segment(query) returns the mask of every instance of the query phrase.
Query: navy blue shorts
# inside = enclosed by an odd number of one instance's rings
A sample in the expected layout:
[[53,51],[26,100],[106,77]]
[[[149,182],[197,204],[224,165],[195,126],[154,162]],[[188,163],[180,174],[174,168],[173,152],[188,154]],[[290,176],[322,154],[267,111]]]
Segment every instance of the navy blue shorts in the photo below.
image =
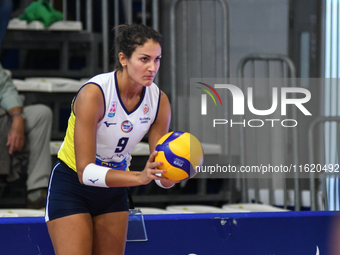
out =
[[81,213],[89,213],[92,217],[107,213],[123,211],[128,211],[129,209],[127,191],[127,187],[109,188],[105,188],[88,186],[80,183],[78,177],[77,173],[68,167],[62,162],[58,161],[55,165],[51,173],[47,196],[45,218],[45,222],[55,219],[70,215]]

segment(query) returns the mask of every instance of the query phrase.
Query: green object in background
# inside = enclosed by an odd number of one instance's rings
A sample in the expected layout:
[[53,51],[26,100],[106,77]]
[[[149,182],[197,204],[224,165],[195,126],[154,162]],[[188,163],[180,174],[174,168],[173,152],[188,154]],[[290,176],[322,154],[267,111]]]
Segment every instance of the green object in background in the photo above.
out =
[[35,1],[37,2],[33,2],[24,10],[24,14],[20,15],[18,18],[22,20],[26,20],[28,23],[34,21],[39,21],[43,23],[44,27],[48,27],[49,26],[53,23],[59,21],[63,19],[63,14],[52,7],[49,2],[45,1]]

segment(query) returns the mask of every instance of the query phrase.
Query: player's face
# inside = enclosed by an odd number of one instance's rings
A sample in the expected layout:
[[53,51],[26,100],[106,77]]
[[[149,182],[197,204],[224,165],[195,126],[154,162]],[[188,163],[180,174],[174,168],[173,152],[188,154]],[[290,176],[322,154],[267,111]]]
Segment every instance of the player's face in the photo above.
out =
[[161,52],[161,48],[160,44],[150,39],[145,44],[141,46],[137,46],[135,50],[132,54],[130,58],[127,62],[126,69],[128,73],[130,78],[135,82],[143,86],[149,86],[153,83],[154,78],[157,73],[160,66]]

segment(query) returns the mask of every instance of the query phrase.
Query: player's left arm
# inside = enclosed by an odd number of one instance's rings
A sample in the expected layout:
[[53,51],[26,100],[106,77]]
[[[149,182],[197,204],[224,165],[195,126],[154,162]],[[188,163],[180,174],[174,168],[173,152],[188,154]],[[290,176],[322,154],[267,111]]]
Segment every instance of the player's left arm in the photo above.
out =
[[170,104],[167,96],[162,90],[161,93],[160,101],[159,105],[158,114],[156,119],[149,129],[148,140],[149,144],[150,154],[155,150],[155,147],[160,138],[169,132],[169,128],[171,117],[171,113]]
[[[148,137],[150,153],[154,152],[156,145],[160,138],[169,132],[169,128],[171,117],[171,110],[169,101],[167,96],[162,90],[161,92],[161,96],[160,101],[157,118],[151,126],[149,132]],[[179,183],[176,181],[166,180],[162,179],[161,184],[165,187],[170,187],[175,183]]]

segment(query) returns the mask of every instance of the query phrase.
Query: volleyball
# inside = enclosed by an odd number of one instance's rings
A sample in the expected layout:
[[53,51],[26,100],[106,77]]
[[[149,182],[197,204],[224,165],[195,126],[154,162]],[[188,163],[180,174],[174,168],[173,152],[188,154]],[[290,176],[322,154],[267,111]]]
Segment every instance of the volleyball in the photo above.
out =
[[155,158],[155,161],[164,163],[157,168],[166,170],[166,173],[162,174],[170,180],[179,181],[191,178],[196,175],[197,172],[195,171],[196,167],[200,167],[203,163],[203,151],[202,146],[199,140],[193,135],[187,132],[178,131],[174,131],[167,134],[162,137],[158,142],[155,149],[158,153]]

